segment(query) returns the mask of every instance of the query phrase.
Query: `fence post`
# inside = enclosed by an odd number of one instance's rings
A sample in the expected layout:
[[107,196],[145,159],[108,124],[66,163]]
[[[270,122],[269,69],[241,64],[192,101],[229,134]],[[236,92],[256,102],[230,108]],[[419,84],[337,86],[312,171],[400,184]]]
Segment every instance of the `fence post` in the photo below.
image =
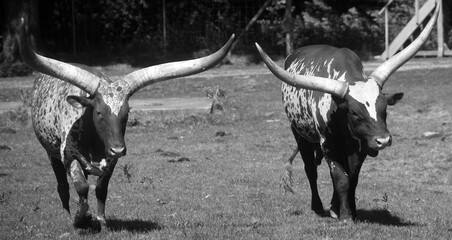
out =
[[385,5],[378,13],[378,15],[381,15],[384,10],[385,16],[385,56],[381,56],[382,58],[389,59],[390,55],[389,50],[389,18],[388,13],[389,15],[389,9],[388,11],[389,5],[395,0],[389,0]]
[[439,11],[439,15],[437,21],[437,40],[438,48],[437,57],[443,57],[444,55],[444,28],[443,21],[444,23],[443,16],[443,11],[442,0],[438,0],[437,3],[437,5],[438,3],[440,8]]

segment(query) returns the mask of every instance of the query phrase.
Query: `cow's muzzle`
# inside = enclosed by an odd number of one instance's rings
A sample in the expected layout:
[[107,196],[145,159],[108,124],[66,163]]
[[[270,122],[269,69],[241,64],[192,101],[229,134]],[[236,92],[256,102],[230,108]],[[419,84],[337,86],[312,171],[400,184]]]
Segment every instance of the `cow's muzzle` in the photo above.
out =
[[373,143],[375,147],[373,148],[376,150],[380,150],[385,148],[386,147],[391,145],[392,143],[392,139],[391,135],[388,135],[383,137],[379,136],[373,138]]
[[112,147],[108,149],[107,154],[110,157],[114,158],[118,158],[125,155],[126,153],[126,147],[122,146],[123,147]]

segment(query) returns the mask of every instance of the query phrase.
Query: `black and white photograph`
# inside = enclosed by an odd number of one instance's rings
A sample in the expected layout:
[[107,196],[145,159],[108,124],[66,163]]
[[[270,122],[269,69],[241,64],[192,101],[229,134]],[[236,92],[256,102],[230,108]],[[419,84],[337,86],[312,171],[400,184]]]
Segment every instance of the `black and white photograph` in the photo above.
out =
[[452,239],[452,1],[446,0],[40,0],[1,0],[0,5],[0,240],[17,239],[206,239],[286,240],[293,239],[347,240],[352,239]]

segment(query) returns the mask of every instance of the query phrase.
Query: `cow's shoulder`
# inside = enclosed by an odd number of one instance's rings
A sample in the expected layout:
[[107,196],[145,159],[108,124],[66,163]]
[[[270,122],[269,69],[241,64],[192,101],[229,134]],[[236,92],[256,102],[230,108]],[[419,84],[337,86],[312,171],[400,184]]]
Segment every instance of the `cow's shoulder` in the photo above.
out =
[[359,57],[351,50],[347,48],[339,48],[327,45],[310,45],[298,49],[286,58],[285,67],[288,71],[305,75],[314,75],[320,77],[330,78],[342,81],[352,82],[363,81],[366,77],[363,70],[363,66]]

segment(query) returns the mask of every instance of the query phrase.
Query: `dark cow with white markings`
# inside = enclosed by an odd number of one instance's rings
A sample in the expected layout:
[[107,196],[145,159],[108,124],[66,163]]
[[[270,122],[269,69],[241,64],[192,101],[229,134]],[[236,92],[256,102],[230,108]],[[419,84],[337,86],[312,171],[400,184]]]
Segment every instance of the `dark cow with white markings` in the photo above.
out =
[[76,191],[79,196],[79,207],[73,223],[75,227],[86,227],[91,221],[88,212],[89,208],[87,199],[89,187],[86,177],[90,174],[99,176],[95,190],[97,201],[97,218],[103,226],[105,222],[105,203],[107,195],[107,188],[118,158],[126,154],[126,148],[124,137],[129,110],[128,100],[135,92],[144,87],[151,84],[175,78],[194,74],[207,70],[221,61],[227,54],[233,42],[234,34],[220,50],[208,56],[198,59],[169,63],[153,66],[135,71],[116,81],[112,80],[99,71],[86,66],[69,64],[45,57],[37,54],[30,48],[23,18],[20,37],[18,37],[21,55],[25,63],[38,72],[33,88],[32,105],[32,121],[36,136],[46,151],[57,179],[58,185],[57,189],[64,209],[70,214],[69,207],[69,187],[67,179],[67,174],[71,177]]
[[282,179],[285,188],[291,190],[292,162],[299,149],[303,159],[306,173],[310,184],[312,196],[311,205],[312,210],[319,214],[323,214],[324,210],[317,188],[317,166],[324,157],[328,165],[333,183],[334,190],[329,211],[331,216],[345,222],[356,218],[355,191],[361,166],[367,156],[376,157],[379,151],[392,144],[392,138],[386,126],[386,109],[388,105],[393,105],[403,98],[403,93],[388,94],[381,92],[385,82],[393,72],[414,56],[429,36],[438,15],[438,6],[434,14],[418,38],[398,54],[387,60],[368,76],[364,73],[362,63],[356,54],[348,49],[322,45],[307,46],[296,50],[285,59],[285,70],[276,65],[256,43],[256,45],[265,63],[275,76],[284,82],[282,86],[282,101],[298,146],[298,148],[286,163],[286,172]]

